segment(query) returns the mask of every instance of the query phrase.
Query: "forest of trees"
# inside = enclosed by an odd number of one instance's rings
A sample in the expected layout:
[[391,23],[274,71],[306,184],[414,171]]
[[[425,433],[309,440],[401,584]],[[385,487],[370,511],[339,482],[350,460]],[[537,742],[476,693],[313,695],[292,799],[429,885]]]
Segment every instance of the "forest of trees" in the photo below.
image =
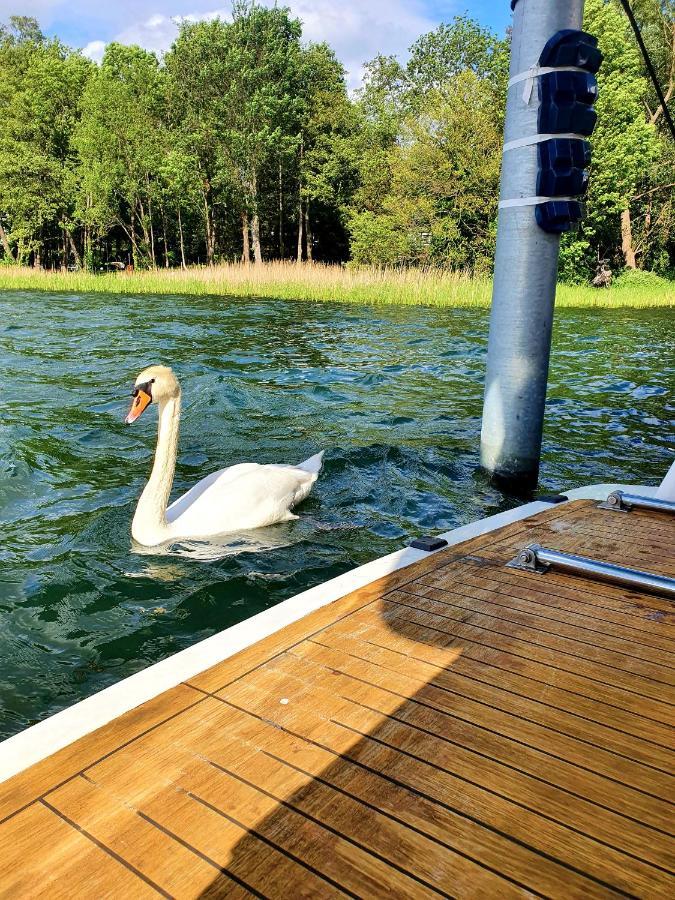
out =
[[[509,37],[500,38],[464,16],[416,39],[406,63],[382,55],[366,64],[364,86],[350,97],[341,65],[328,45],[303,43],[301,23],[285,9],[236,0],[231,21],[184,22],[171,49],[161,57],[139,47],[109,43],[100,66],[42,32],[35,19],[15,15],[0,32],[0,264],[99,269],[122,263],[142,267],[174,267],[237,260],[297,259],[393,266],[426,265],[484,273],[490,270],[495,240],[503,112],[508,74]],[[579,231],[563,239],[562,272],[564,277],[589,279],[603,258],[615,269],[627,266],[671,275],[675,266],[675,148],[619,0],[586,0],[586,29],[598,36],[604,53],[587,218]],[[634,0],[633,7],[675,116],[675,0]]]

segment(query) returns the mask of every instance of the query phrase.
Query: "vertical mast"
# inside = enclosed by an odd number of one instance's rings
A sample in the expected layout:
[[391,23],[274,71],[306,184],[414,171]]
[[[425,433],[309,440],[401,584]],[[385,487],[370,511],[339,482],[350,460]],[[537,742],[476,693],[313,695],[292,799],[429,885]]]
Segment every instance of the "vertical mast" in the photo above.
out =
[[[539,135],[539,78],[511,82],[507,102],[496,255],[481,441],[481,465],[498,480],[515,488],[536,486],[539,468],[560,240],[560,233],[549,233],[541,228],[534,213],[539,160],[537,143],[508,149],[513,142]],[[581,29],[584,0],[512,0],[514,12],[510,76],[512,81],[538,63],[543,49],[552,37],[563,29]]]

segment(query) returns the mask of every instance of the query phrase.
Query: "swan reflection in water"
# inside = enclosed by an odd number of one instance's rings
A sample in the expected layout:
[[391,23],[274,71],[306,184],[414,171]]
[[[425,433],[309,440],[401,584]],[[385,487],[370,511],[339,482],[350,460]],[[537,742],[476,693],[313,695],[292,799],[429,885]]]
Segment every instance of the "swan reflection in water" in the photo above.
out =
[[[150,547],[140,544],[136,541],[132,541],[132,551],[138,555],[150,557],[177,557],[205,562],[214,562],[245,553],[264,553],[288,547],[306,540],[306,533],[298,533],[297,529],[286,527],[268,527],[259,529],[230,533],[201,540],[174,540]],[[126,573],[132,577],[158,577],[157,573],[164,572],[163,566],[154,567],[150,564],[140,572]]]

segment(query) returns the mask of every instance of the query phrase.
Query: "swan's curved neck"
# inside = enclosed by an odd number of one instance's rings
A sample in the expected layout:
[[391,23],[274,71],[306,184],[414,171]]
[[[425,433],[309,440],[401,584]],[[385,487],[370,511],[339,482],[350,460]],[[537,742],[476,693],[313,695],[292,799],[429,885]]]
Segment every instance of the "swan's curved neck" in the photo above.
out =
[[150,478],[139,500],[132,525],[132,537],[144,545],[158,543],[169,537],[166,511],[174,477],[177,452],[180,415],[180,395],[160,404],[159,412],[158,436],[154,462]]

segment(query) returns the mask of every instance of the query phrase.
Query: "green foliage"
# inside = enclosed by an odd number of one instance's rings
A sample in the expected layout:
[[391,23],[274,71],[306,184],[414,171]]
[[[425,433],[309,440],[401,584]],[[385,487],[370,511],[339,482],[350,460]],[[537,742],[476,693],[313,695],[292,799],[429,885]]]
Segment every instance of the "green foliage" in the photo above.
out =
[[[328,45],[303,43],[301,24],[286,8],[236,0],[231,20],[184,21],[172,47],[162,59],[140,48],[110,44],[99,67],[55,40],[44,37],[35,19],[15,15],[0,31],[0,261],[56,268],[85,266],[97,270],[131,262],[140,269],[239,260],[309,259],[362,265],[489,273],[494,252],[504,104],[509,66],[508,42],[467,16],[459,16],[415,40],[406,63],[383,54],[366,63],[364,87],[349,97],[343,68]],[[627,264],[667,275],[675,268],[675,147],[666,138],[664,118],[619,0],[586,0],[586,28],[599,36],[604,55],[587,216],[580,230],[562,240],[560,275],[569,282],[588,282],[603,259],[617,272]],[[668,98],[675,103],[675,0],[634,0],[633,6]]]
[[390,213],[375,214],[370,210],[353,213],[350,221],[351,249],[353,259],[360,264],[373,265],[394,266],[409,261],[411,253],[410,242],[397,216]]
[[615,279],[615,287],[624,289],[646,288],[657,291],[664,290],[673,290],[672,283],[669,279],[664,278],[656,273],[649,271],[636,269],[634,270],[625,270]]
[[[599,77],[598,124],[592,140],[593,156],[586,218],[579,233],[564,237],[560,272],[570,281],[591,276],[599,259],[606,258],[615,269],[629,263],[628,253],[635,253],[637,265],[658,261],[663,270],[668,268],[673,248],[672,236],[675,225],[675,205],[671,182],[675,181],[675,158],[672,147],[653,121],[654,104],[643,61],[626,17],[617,0],[587,0],[585,8],[585,28],[598,36],[604,58]],[[643,0],[634,6],[663,73],[669,64],[668,30],[663,30],[670,15],[671,28],[675,29],[674,4],[669,0]],[[625,224],[630,221],[630,232],[622,234],[622,213]]]
[[156,195],[156,180],[163,153],[162,137],[163,77],[156,55],[136,47],[126,47],[112,42],[107,48],[101,65],[89,80],[80,103],[81,118],[73,140],[81,161],[77,211],[80,221],[99,235],[103,235],[114,226],[118,226],[130,241],[133,260],[136,265],[155,262],[155,244],[152,217],[152,205]]
[[0,221],[6,236],[5,254],[24,262],[33,254],[40,254],[49,225],[63,226],[71,220],[75,180],[76,159],[71,142],[76,119],[77,103],[91,65],[78,54],[71,54],[57,41],[48,41],[43,37],[35,20],[24,17],[13,17],[9,28],[0,30],[0,63],[4,76],[0,81],[0,120],[4,124],[0,131]]
[[504,96],[508,79],[509,57],[509,48],[506,40],[501,40],[488,30],[480,27],[476,21],[466,16],[457,16],[450,24],[440,24],[436,30],[422,36],[413,44],[407,69],[407,73],[413,92],[423,96],[430,91],[443,92],[452,88],[452,78],[466,72],[472,72],[478,79],[489,84]]
[[367,70],[367,80],[360,99],[365,126],[360,135],[359,159],[361,184],[356,193],[350,223],[352,256],[357,262],[435,265],[489,271],[494,248],[501,142],[501,115],[497,98],[503,91],[508,62],[506,45],[468,18],[461,17],[416,41],[406,70],[390,58],[378,57]]

